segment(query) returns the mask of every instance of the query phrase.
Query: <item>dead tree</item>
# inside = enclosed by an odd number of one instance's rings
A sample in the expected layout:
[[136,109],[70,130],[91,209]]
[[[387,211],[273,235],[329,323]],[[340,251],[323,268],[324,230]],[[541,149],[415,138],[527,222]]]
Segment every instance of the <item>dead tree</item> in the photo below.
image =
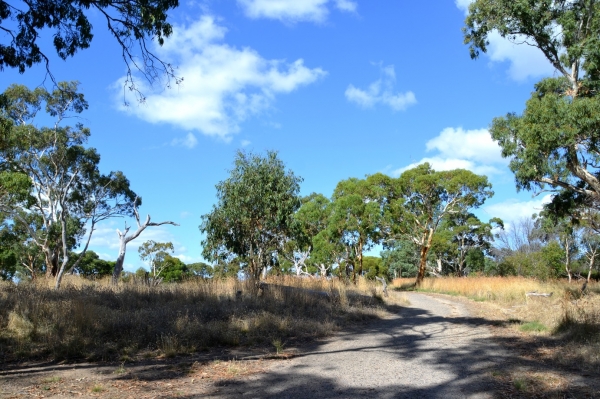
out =
[[386,279],[378,276],[375,277],[376,280],[381,282],[382,284],[383,293],[386,298],[388,296],[387,289],[387,284]]
[[119,229],[116,230],[119,237],[120,243],[119,253],[116,261],[112,279],[113,286],[117,284],[122,271],[126,252],[126,245],[140,235],[147,227],[154,226],[158,226],[168,224],[176,226],[180,226],[178,224],[171,221],[167,221],[156,223],[151,221],[150,215],[147,215],[145,222],[141,224],[138,210],[136,204],[138,200],[137,196],[134,202],[133,210],[136,221],[138,227],[136,231],[130,235],[127,235],[131,227],[125,224],[125,228],[122,233]]

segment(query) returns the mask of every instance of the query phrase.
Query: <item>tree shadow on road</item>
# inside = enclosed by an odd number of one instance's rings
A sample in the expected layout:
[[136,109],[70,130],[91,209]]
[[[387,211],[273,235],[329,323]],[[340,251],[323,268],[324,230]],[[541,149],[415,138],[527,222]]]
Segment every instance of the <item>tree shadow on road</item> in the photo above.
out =
[[[542,384],[543,388],[535,388],[535,372],[561,376],[569,372],[556,363],[538,361],[515,350],[507,350],[502,347],[519,345],[517,337],[510,342],[494,339],[488,333],[490,327],[505,327],[510,323],[483,318],[449,314],[439,315],[417,307],[390,306],[389,310],[395,316],[382,318],[339,333],[334,337],[303,345],[291,360],[280,360],[267,372],[238,377],[233,377],[204,383],[201,393],[192,389],[190,393],[177,394],[178,398],[222,398],[237,397],[286,398],[429,398],[472,397],[542,397],[589,398],[600,397],[600,392],[586,385]],[[113,380],[176,381],[189,378],[193,357],[184,358],[149,362],[146,367],[130,368],[126,374],[114,374]],[[373,384],[374,376],[385,368],[384,363],[375,367],[370,363],[344,381],[324,375],[329,371],[343,372],[345,365],[334,363],[324,366],[323,359],[345,352],[356,363],[371,355],[386,357],[409,365],[411,377],[391,369],[389,379]],[[34,375],[47,367],[71,369],[95,367],[99,365],[81,364],[62,365],[50,365],[28,370],[15,368],[8,373]],[[421,374],[418,369],[423,362],[428,365],[430,372],[448,377],[435,380],[424,368]],[[321,364],[322,374],[316,373],[310,365]],[[103,372],[113,374],[115,365],[107,365]],[[598,377],[594,375],[581,378],[590,380]],[[201,356],[202,361],[208,361],[209,356]],[[379,336],[378,341],[371,340],[372,336]],[[517,380],[514,375],[523,375]],[[333,341],[341,344],[331,345]]]

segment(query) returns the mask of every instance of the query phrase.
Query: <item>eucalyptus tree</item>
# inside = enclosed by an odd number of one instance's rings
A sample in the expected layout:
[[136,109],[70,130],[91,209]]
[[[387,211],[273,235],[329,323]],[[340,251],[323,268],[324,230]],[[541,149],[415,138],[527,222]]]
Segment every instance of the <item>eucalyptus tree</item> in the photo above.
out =
[[266,269],[276,255],[283,250],[283,245],[292,236],[293,214],[302,206],[299,194],[301,178],[297,176],[290,170],[286,171],[285,166],[274,151],[270,151],[264,156],[239,151],[236,156],[233,167],[228,178],[216,185],[218,201],[210,213],[203,215],[200,230],[206,236],[202,243],[204,257],[211,261],[230,261],[236,258],[246,266],[249,275],[255,282],[259,281],[261,273]]
[[578,254],[581,244],[580,239],[581,233],[590,234],[590,229],[583,229],[578,222],[573,219],[566,217],[561,217],[549,209],[545,209],[534,221],[539,232],[543,235],[544,241],[548,242],[555,240],[561,247],[564,253],[564,267],[569,283],[571,283],[573,275],[573,262]]
[[309,258],[314,248],[313,241],[317,234],[326,228],[331,208],[331,201],[321,194],[313,193],[301,199],[302,205],[293,215],[291,230],[291,235],[285,243],[280,255],[285,259],[292,264],[297,276],[303,274],[311,274],[306,270],[309,266]]
[[469,254],[477,250],[481,251],[485,254],[491,251],[494,238],[493,229],[498,228],[503,229],[504,225],[501,219],[497,218],[493,218],[487,223],[481,221],[478,217],[468,211],[467,213],[450,214],[442,225],[442,229],[448,232],[451,236],[450,241],[454,248],[454,259],[452,263],[455,272],[461,276],[464,272]]
[[519,189],[540,191],[550,189],[564,192],[561,199],[556,195],[553,200],[555,207],[581,204],[600,209],[600,120],[597,116],[600,112],[600,98],[597,93],[600,83],[600,1],[593,0],[476,0],[470,6],[464,29],[465,41],[473,58],[486,51],[489,43],[489,35],[496,32],[516,43],[537,47],[557,71],[557,77],[543,79],[535,85],[535,89],[521,114],[511,113],[493,120],[490,130],[492,136],[502,148],[502,155],[511,159],[510,166],[515,175],[516,184]]
[[313,239],[314,248],[311,254],[311,263],[317,266],[320,276],[325,277],[329,273],[333,271],[334,267],[337,267],[337,273],[339,278],[344,280],[348,278],[350,270],[354,268],[354,261],[352,249],[344,244],[341,238],[341,231],[337,230],[335,225],[328,225],[325,229],[319,232]]
[[397,239],[401,238],[408,239],[415,243],[420,249],[419,266],[416,281],[417,286],[423,281],[426,271],[428,254],[435,234],[444,219],[454,215],[467,213],[469,209],[476,208],[482,205],[486,199],[492,196],[491,185],[485,176],[477,175],[467,170],[459,169],[435,172],[427,162],[404,172],[398,179],[391,179],[387,181],[386,207],[384,223],[386,224],[385,232],[389,236]]
[[[26,231],[32,243],[40,249],[44,256],[47,277],[55,277],[55,288],[60,288],[61,279],[69,263],[71,251],[85,239],[84,247],[78,256],[83,257],[98,222],[113,217],[131,213],[130,199],[135,196],[129,187],[129,182],[121,172],[112,172],[107,175],[99,173],[100,156],[95,149],[84,146],[90,134],[89,130],[79,123],[74,126],[63,126],[63,121],[85,110],[88,106],[82,94],[77,92],[77,82],[59,82],[57,90],[50,92],[40,87],[32,91],[21,85],[12,85],[3,93],[2,117],[11,121],[9,128],[3,131],[3,138],[0,150],[0,168],[14,176],[26,176],[29,181],[27,196],[22,195],[24,184],[19,182],[20,190],[10,190],[21,194],[18,200],[2,204],[5,216]],[[55,121],[53,126],[38,128],[33,124],[36,116],[43,108]]]
[[383,266],[387,268],[390,274],[395,278],[412,277],[416,277],[418,271],[419,257],[419,249],[413,241],[405,239],[396,241],[388,242],[385,249],[381,251],[381,257]]
[[355,282],[356,272],[362,276],[363,268],[363,252],[370,249],[382,239],[380,225],[382,214],[380,205],[377,201],[377,195],[373,190],[369,179],[350,178],[339,182],[333,194],[332,211],[330,218],[330,223],[334,224],[340,233],[339,237],[345,245],[350,248],[355,257],[356,264],[353,270],[353,279]]
[[157,242],[153,240],[148,240],[141,245],[138,249],[138,252],[141,260],[148,262],[151,271],[152,277],[155,281],[159,278],[165,267],[165,261],[166,257],[171,255],[174,251],[174,245],[170,242]]

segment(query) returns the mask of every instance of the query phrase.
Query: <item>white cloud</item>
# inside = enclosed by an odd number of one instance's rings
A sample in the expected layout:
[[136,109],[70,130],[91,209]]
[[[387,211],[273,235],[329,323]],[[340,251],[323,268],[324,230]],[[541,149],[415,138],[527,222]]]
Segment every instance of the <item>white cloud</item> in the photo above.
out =
[[[552,75],[555,69],[538,48],[524,43],[525,36],[518,36],[512,41],[501,37],[497,31],[493,31],[488,37],[489,42],[487,54],[493,63],[498,63],[507,62],[510,64],[507,72],[510,78],[516,81],[523,81],[529,78],[537,78]],[[474,0],[455,0],[455,5],[467,15],[469,6]]]
[[460,128],[445,128],[440,134],[427,142],[426,147],[427,152],[438,151],[437,155],[423,158],[419,161],[391,172],[395,175],[399,175],[403,172],[425,162],[429,162],[434,170],[450,170],[459,168],[466,169],[478,174],[489,175],[501,174],[509,161],[501,157],[501,150],[497,143],[493,140],[487,129],[467,130]]
[[395,170],[392,174],[397,176],[406,170],[411,169],[423,163],[428,162],[434,170],[439,171],[458,169],[466,169],[478,174],[489,175],[499,174],[503,172],[494,166],[486,165],[481,165],[469,160],[452,158],[430,157],[425,157],[419,161],[402,168]]
[[508,224],[523,218],[530,218],[534,213],[538,213],[543,209],[543,205],[552,201],[552,195],[548,194],[543,197],[533,199],[529,201],[519,201],[515,199],[511,199],[498,203],[484,206],[482,210],[491,217],[498,217]]
[[176,138],[171,141],[171,146],[182,146],[190,149],[195,148],[198,142],[197,138],[191,133],[189,133],[183,138]]
[[251,143],[251,141],[247,140],[241,140],[241,144],[240,142],[241,147],[246,147],[250,145]]
[[[292,22],[308,21],[320,23],[325,21],[329,14],[329,0],[237,0],[238,4],[242,7],[246,16],[256,19],[260,18],[275,19],[286,22]],[[339,10],[347,12],[356,12],[357,8],[357,3],[350,0],[333,0],[334,6]]]
[[356,2],[348,0],[336,0],[335,3],[336,3],[336,7],[340,10],[348,12],[356,12],[358,7],[358,5]]
[[[321,68],[307,68],[301,58],[291,63],[280,60],[268,60],[263,58],[255,51],[249,48],[238,49],[222,43],[226,30],[217,24],[212,16],[204,16],[199,20],[188,26],[175,26],[173,34],[162,47],[158,47],[154,50],[160,58],[174,65],[178,65],[177,74],[185,79],[176,89],[160,91],[144,85],[142,79],[137,79],[142,91],[146,96],[146,103],[125,107],[122,103],[122,96],[118,101],[120,109],[151,123],[168,123],[187,130],[192,130],[229,140],[231,135],[239,131],[241,122],[250,117],[258,114],[271,106],[277,94],[289,93],[302,86],[310,84],[327,74]],[[122,89],[123,77],[117,86]],[[132,98],[130,104],[137,104]]]
[[348,87],[345,92],[346,99],[364,108],[371,108],[378,104],[383,104],[389,106],[392,110],[397,111],[405,110],[410,105],[416,104],[416,98],[413,92],[409,91],[405,93],[394,93],[394,86],[396,81],[394,65],[381,67],[382,78],[370,84],[366,90],[360,89],[351,84]]
[[501,157],[501,150],[498,144],[491,137],[488,129],[468,130],[466,131],[461,128],[445,128],[438,136],[430,140],[426,144],[427,151],[437,150],[442,157],[457,157],[485,163],[499,163],[506,164],[507,160]]

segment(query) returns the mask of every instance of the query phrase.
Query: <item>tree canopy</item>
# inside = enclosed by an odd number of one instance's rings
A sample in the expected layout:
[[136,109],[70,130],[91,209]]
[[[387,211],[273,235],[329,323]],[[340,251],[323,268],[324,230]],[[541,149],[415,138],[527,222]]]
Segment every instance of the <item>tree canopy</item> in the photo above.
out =
[[173,78],[174,72],[172,66],[160,60],[148,48],[147,39],[155,40],[160,46],[172,32],[172,25],[167,21],[168,17],[167,13],[178,6],[178,0],[147,0],[103,1],[89,0],[83,1],[61,0],[46,1],[42,0],[24,1],[0,1],[0,29],[4,34],[5,39],[0,44],[0,71],[6,68],[17,68],[21,73],[36,64],[44,63],[49,73],[49,49],[41,49],[39,38],[42,31],[48,28],[52,33],[52,45],[57,55],[63,60],[90,46],[93,38],[93,27],[89,18],[94,13],[104,20],[106,27],[121,48],[121,54],[128,67],[128,82],[132,83],[132,65],[152,81],[164,73]]
[[514,42],[538,47],[561,76],[542,80],[535,85],[535,89],[521,114],[511,113],[493,120],[490,130],[492,136],[502,148],[502,155],[511,159],[510,166],[515,175],[517,187],[521,189],[541,191],[550,188],[564,193],[554,196],[552,207],[573,209],[579,206],[600,207],[600,121],[597,116],[600,112],[600,101],[598,94],[600,79],[600,3],[595,0],[552,1],[548,0],[476,0],[470,6],[465,28],[465,42],[470,45],[471,56],[476,57],[487,49],[489,35],[495,31]]
[[[129,186],[129,182],[121,172],[99,173],[100,156],[94,148],[87,148],[85,144],[90,134],[89,130],[80,123],[73,127],[61,124],[65,119],[86,109],[87,103],[82,94],[77,92],[77,82],[58,82],[58,88],[51,92],[39,87],[33,91],[21,85],[11,85],[2,95],[4,104],[0,108],[0,118],[6,121],[1,132],[0,151],[0,169],[2,173],[2,190],[1,209],[4,217],[12,223],[12,231],[21,235],[26,232],[25,242],[37,247],[44,255],[44,262],[47,275],[56,278],[56,287],[60,285],[61,276],[66,270],[72,250],[81,243],[85,245],[78,257],[84,256],[97,223],[112,217],[132,214],[131,200],[135,195]],[[35,116],[43,109],[56,120],[53,126],[37,128],[33,123]]]
[[421,283],[425,275],[428,254],[436,232],[443,221],[451,215],[467,214],[469,209],[476,208],[482,205],[486,199],[492,196],[491,185],[488,181],[487,177],[478,175],[463,169],[458,169],[447,171],[434,171],[427,162],[406,171],[397,179],[389,179],[386,184],[389,188],[383,191],[382,203],[386,206],[386,229],[388,237],[395,239],[403,238],[411,240],[420,247],[420,260],[417,278],[417,284]]
[[301,178],[297,176],[291,171],[286,171],[283,163],[278,157],[276,152],[270,151],[264,156],[250,153],[238,152],[228,179],[220,182],[216,185],[218,202],[209,213],[202,216],[201,232],[206,236],[202,242],[204,258],[213,261],[223,261],[237,258],[246,266],[249,276],[257,281],[261,273],[272,261],[277,252],[282,250],[283,244],[292,234],[293,215],[301,205],[299,194]]

